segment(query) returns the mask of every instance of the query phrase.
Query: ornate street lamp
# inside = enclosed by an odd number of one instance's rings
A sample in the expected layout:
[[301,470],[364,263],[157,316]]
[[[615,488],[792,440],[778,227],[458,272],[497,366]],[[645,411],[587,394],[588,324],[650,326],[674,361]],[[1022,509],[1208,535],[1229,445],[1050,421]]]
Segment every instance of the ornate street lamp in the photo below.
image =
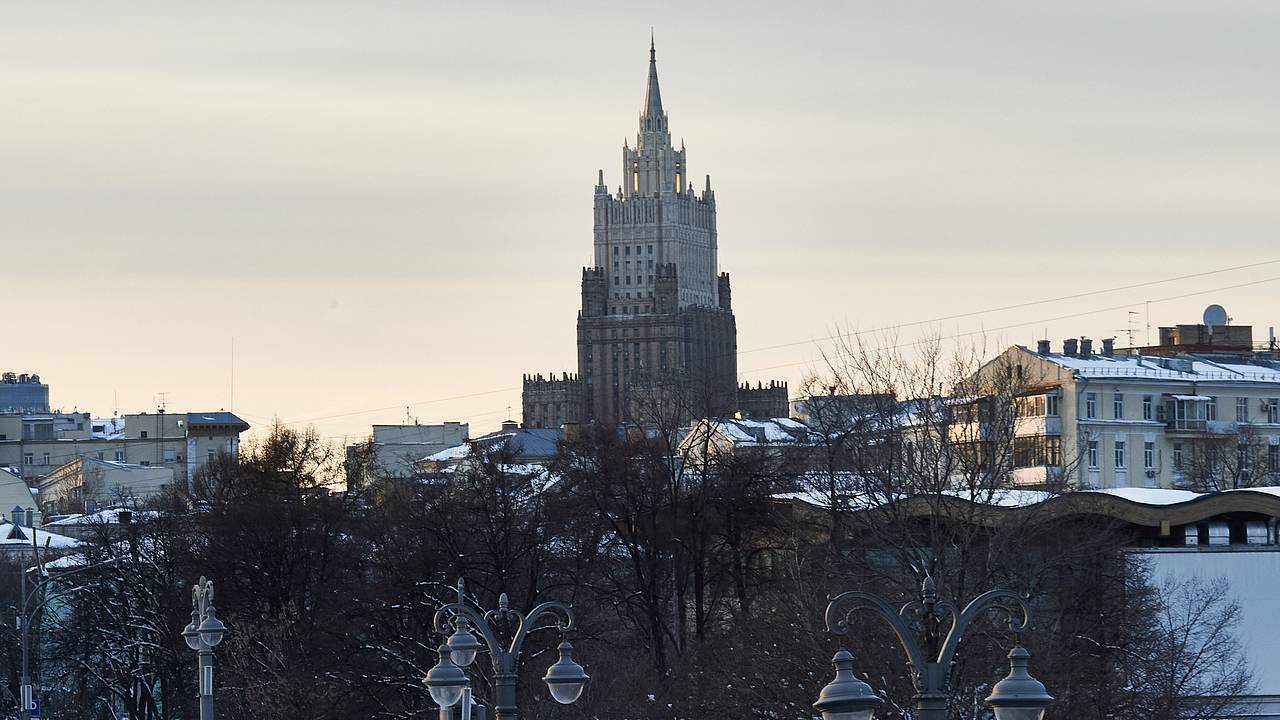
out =
[[213,690],[213,648],[221,642],[226,631],[226,627],[217,617],[213,603],[214,591],[212,582],[202,576],[193,588],[193,604],[192,619],[181,633],[187,645],[198,654],[199,720],[215,720]]
[[[526,615],[510,608],[506,593],[499,596],[499,608],[482,613],[469,605],[465,599],[463,582],[460,578],[457,585],[458,601],[441,606],[434,615],[434,626],[442,635],[452,622],[453,630],[448,642],[440,647],[440,660],[428,673],[424,681],[440,707],[451,707],[463,699],[468,682],[463,670],[473,662],[479,650],[488,647],[494,674],[496,720],[517,720],[516,694],[520,651],[532,625],[544,615],[556,618],[558,628],[562,635],[576,628],[572,607],[557,601],[541,602]],[[589,675],[572,659],[572,645],[565,640],[559,644],[559,660],[550,667],[543,678],[555,700],[563,704],[570,704],[577,700]],[[510,630],[510,642],[504,642],[495,629],[495,625]],[[483,643],[471,632],[472,626],[479,633]]]
[[[857,609],[871,608],[892,627],[906,653],[916,693],[915,697],[918,720],[946,720],[948,702],[952,695],[951,676],[955,654],[963,635],[978,616],[989,611],[1003,612],[1007,617],[1010,629],[1017,637],[1030,625],[1030,608],[1022,598],[1009,591],[993,590],[978,596],[961,611],[951,602],[939,601],[933,579],[927,576],[922,585],[921,598],[896,609],[877,595],[860,591],[843,592],[830,601],[825,616],[828,630],[841,636],[849,632],[849,616]],[[997,683],[987,701],[999,720],[1040,720],[1053,699],[1042,684],[1027,673],[1029,654],[1019,643],[1009,655],[1012,670],[1006,678]],[[879,701],[869,687],[852,675],[852,655],[842,651],[835,655],[836,677],[822,692],[814,707],[823,713],[824,720],[870,720]],[[913,617],[924,628],[923,646],[913,626]],[[951,620],[945,639],[938,634],[945,620]],[[1016,622],[1015,608],[1021,611],[1021,622]]]

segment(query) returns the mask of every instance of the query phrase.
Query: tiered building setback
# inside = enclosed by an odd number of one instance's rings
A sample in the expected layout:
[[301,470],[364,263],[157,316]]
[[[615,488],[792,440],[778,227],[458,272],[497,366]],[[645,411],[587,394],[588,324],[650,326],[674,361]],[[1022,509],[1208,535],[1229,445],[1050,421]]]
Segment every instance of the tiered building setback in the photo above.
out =
[[594,191],[593,266],[582,269],[581,304],[577,327],[578,375],[525,381],[524,420],[527,427],[544,427],[558,419],[565,422],[650,423],[662,419],[724,416],[737,410],[736,326],[731,304],[729,274],[719,272],[716,223],[716,201],[709,174],[703,177],[701,193],[691,181],[687,149],[674,147],[658,81],[655,50],[651,42],[645,97],[634,147],[625,141],[622,150],[622,182],[611,192],[600,169]]

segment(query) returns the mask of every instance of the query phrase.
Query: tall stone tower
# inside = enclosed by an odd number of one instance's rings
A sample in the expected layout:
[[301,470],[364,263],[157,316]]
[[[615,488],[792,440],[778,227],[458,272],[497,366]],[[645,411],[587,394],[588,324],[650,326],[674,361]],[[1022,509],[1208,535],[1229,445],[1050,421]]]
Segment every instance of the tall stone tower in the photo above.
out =
[[582,306],[578,322],[578,377],[584,386],[583,419],[607,422],[653,422],[667,416],[707,417],[733,412],[736,387],[736,327],[730,304],[729,275],[718,271],[715,196],[707,174],[701,195],[692,188],[686,148],[674,148],[659,86],[655,49],[651,42],[646,92],[634,148],[625,142],[622,148],[622,181],[616,193],[610,193],[600,169],[594,194],[594,267],[583,269]]

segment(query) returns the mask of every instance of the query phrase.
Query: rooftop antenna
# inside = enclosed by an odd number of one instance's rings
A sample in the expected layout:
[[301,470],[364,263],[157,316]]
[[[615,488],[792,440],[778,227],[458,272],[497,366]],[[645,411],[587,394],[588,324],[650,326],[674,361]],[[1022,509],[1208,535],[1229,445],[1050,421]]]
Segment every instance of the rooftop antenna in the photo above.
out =
[[1151,328],[1150,315],[1150,307],[1151,301],[1147,300],[1145,303],[1146,316],[1145,331],[1145,339],[1144,344],[1149,347],[1151,344],[1150,332]]
[[167,392],[158,392],[155,398],[156,407],[158,411],[163,413],[166,408],[166,402]]
[[1139,313],[1136,311],[1128,311],[1128,319],[1127,328],[1125,331],[1127,335],[1129,347],[1134,347],[1134,335],[1135,331],[1134,328],[1135,318]]
[[234,405],[234,380],[235,358],[235,337],[232,335],[230,346],[230,371],[229,390],[228,411],[233,411]]

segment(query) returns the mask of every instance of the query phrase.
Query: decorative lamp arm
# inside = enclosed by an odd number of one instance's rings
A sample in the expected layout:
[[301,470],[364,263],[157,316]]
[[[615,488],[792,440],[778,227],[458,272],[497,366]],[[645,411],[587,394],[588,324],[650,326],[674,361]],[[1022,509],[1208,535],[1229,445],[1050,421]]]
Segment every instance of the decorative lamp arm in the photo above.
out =
[[497,637],[487,619],[487,614],[483,616],[463,603],[455,602],[441,606],[433,616],[433,626],[436,631],[443,634],[447,625],[446,616],[450,614],[464,616],[479,633],[491,651],[502,647],[501,641]]
[[[570,606],[560,601],[546,601],[536,606],[525,616],[520,621],[516,634],[511,643],[510,652],[518,652],[522,645],[525,637],[532,628],[530,627],[541,615],[550,615],[556,619],[558,627],[561,633],[573,630],[576,626],[573,612]],[[563,622],[557,615],[557,611],[564,616]]]
[[[944,667],[949,667],[962,636],[977,617],[988,611],[999,611],[1007,616],[1010,630],[1019,634],[1026,630],[1030,623],[1030,607],[1020,595],[1008,590],[991,590],[977,597],[966,606],[954,623],[939,653],[938,662]],[[1022,618],[1020,623],[1016,622],[1015,608],[1001,601],[1011,601],[1021,612]]]
[[828,631],[838,635],[846,635],[849,630],[849,616],[857,609],[872,609],[889,624],[897,636],[915,672],[921,672],[925,668],[927,661],[910,628],[896,609],[881,598],[873,594],[860,591],[847,591],[831,598],[825,613],[825,620]]

